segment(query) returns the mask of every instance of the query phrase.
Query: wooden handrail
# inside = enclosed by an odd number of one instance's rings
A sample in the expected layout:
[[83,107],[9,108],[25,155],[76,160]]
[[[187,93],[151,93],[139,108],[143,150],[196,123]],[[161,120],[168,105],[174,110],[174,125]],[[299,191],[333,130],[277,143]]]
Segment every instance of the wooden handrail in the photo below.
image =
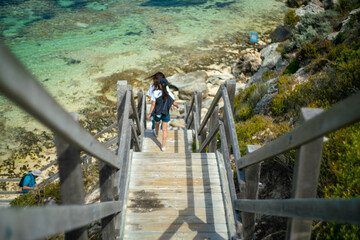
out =
[[134,140],[136,152],[137,150],[138,152],[141,151],[140,141],[139,140],[137,134],[137,132],[133,123],[131,122],[130,121],[130,125],[132,133],[132,139]]
[[100,143],[67,113],[32,76],[14,56],[0,43],[0,91],[10,99],[16,103],[42,123],[51,129],[57,134],[70,143],[118,169],[120,168],[115,156],[112,152],[108,150]]
[[98,138],[99,137],[103,134],[110,131],[111,130],[115,127],[116,127],[118,123],[116,122],[115,122],[108,127],[104,129],[98,133],[94,135],[94,138]]
[[300,126],[285,134],[259,149],[243,157],[241,162],[237,160],[238,167],[243,168],[271,158],[282,153],[300,146],[308,142],[323,136],[329,133],[354,123],[360,120],[360,110],[359,106],[360,102],[360,94],[356,94],[343,101]]
[[137,110],[137,108],[135,102],[133,91],[131,89],[131,101],[132,113],[136,123],[137,129],[139,133],[142,131],[140,123],[139,116]]
[[218,103],[222,96],[221,88],[219,88],[209,108],[201,124],[199,129],[199,133],[201,133],[201,132],[205,126],[213,112]]
[[194,104],[194,96],[196,95],[193,95],[193,97],[191,101],[190,106],[188,110],[187,116],[185,116],[185,122],[188,122],[188,119],[191,113],[192,113],[192,109]]
[[39,239],[45,238],[51,235],[76,229],[98,220],[109,215],[120,212],[121,210],[119,201],[112,202],[100,203],[85,205],[69,205],[49,207],[29,207],[22,209],[16,208],[0,209],[0,216],[6,216],[6,221],[0,221],[0,238],[9,240],[16,239]]
[[198,151],[198,152],[202,152],[202,150],[204,150],[209,144],[212,139],[216,136],[217,136],[217,133],[219,129],[220,124],[219,121],[211,131],[204,141],[201,145]]
[[259,200],[247,200],[243,199],[235,201],[236,210],[250,212],[283,217],[293,217],[305,219],[309,219],[329,221],[344,223],[360,224],[360,217],[359,213],[360,207],[360,201],[359,197],[354,199],[291,199]]

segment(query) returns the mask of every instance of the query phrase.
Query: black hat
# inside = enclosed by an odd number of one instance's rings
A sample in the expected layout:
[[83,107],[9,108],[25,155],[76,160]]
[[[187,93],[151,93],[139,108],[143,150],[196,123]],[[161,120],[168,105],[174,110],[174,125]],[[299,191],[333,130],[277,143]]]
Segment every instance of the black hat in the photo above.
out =
[[164,84],[168,85],[168,82],[166,78],[162,78],[160,81],[160,84],[166,83]]

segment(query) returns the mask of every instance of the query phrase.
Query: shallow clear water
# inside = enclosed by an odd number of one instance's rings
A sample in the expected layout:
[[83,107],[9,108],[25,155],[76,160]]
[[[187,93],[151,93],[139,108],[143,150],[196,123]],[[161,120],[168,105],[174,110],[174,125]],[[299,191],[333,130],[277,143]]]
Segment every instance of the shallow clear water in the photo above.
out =
[[[90,96],[97,94],[100,87],[98,78],[129,69],[144,70],[149,76],[155,68],[169,67],[173,64],[179,67],[196,53],[215,51],[216,44],[235,42],[240,33],[248,34],[252,31],[263,33],[281,23],[286,9],[284,1],[268,0],[200,0],[196,1],[176,0],[151,0],[147,1],[123,0],[98,1],[86,0],[22,0],[10,1],[0,0],[0,34],[2,40],[58,102],[69,111],[77,111],[87,105]],[[24,125],[24,115],[4,98],[0,96],[1,122],[5,128],[9,126]],[[31,120],[29,126],[33,125]]]

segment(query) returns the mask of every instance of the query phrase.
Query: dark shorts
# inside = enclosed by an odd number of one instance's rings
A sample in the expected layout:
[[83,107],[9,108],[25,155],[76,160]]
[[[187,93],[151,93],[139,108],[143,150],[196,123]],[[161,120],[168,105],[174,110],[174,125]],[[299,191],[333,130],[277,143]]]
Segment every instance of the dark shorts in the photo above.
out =
[[163,122],[169,122],[170,120],[170,114],[166,115],[161,114],[160,118],[155,115],[154,118],[155,122],[159,122],[161,120]]

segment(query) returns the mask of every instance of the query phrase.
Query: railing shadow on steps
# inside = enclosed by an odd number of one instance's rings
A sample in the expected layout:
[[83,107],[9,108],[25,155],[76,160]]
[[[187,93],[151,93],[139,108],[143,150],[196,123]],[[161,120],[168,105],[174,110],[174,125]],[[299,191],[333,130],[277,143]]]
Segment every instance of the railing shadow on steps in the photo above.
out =
[[[342,199],[316,199],[316,193],[320,169],[323,140],[325,135],[360,121],[360,94],[353,95],[326,111],[319,109],[305,108],[301,109],[302,117],[302,124],[296,128],[262,147],[255,145],[247,145],[247,155],[241,157],[233,117],[233,107],[236,82],[228,80],[225,84],[221,85],[201,123],[201,104],[202,96],[201,92],[195,92],[191,102],[185,104],[185,127],[194,129],[196,152],[203,152],[216,152],[218,131],[221,141],[221,151],[226,171],[227,179],[221,179],[223,188],[228,187],[230,199],[224,199],[227,216],[228,228],[232,238],[237,238],[239,233],[242,239],[253,239],[255,227],[255,213],[284,217],[288,217],[286,239],[310,239],[312,221],[317,220],[337,222],[341,223],[360,224],[360,198]],[[295,162],[291,199],[257,200],[261,162],[293,149],[297,149],[297,156]],[[236,195],[233,173],[231,168],[230,157],[231,149],[234,158],[239,189],[239,200]],[[221,98],[223,99],[223,119],[219,119],[219,109],[218,104]],[[241,221],[240,230],[237,221]]]
[[[61,206],[10,208],[0,210],[0,239],[34,239],[45,238],[52,235],[65,232],[65,239],[88,239],[87,232],[87,225],[101,219],[102,227],[102,239],[116,239],[121,233],[121,227],[123,214],[126,207],[126,196],[129,177],[128,173],[130,165],[132,151],[141,151],[146,119],[145,95],[142,91],[138,91],[138,105],[136,106],[131,85],[128,85],[126,81],[117,81],[117,122],[93,137],[76,120],[78,114],[69,114],[49,95],[25,68],[1,42],[0,44],[0,91],[6,96],[47,127],[53,131],[56,138],[57,160],[59,167]],[[87,157],[80,158],[81,150],[99,160],[100,203],[84,205],[84,191],[81,162]],[[104,144],[97,141],[95,137],[118,126],[118,135]],[[107,146],[119,142],[116,154],[106,148]]]

